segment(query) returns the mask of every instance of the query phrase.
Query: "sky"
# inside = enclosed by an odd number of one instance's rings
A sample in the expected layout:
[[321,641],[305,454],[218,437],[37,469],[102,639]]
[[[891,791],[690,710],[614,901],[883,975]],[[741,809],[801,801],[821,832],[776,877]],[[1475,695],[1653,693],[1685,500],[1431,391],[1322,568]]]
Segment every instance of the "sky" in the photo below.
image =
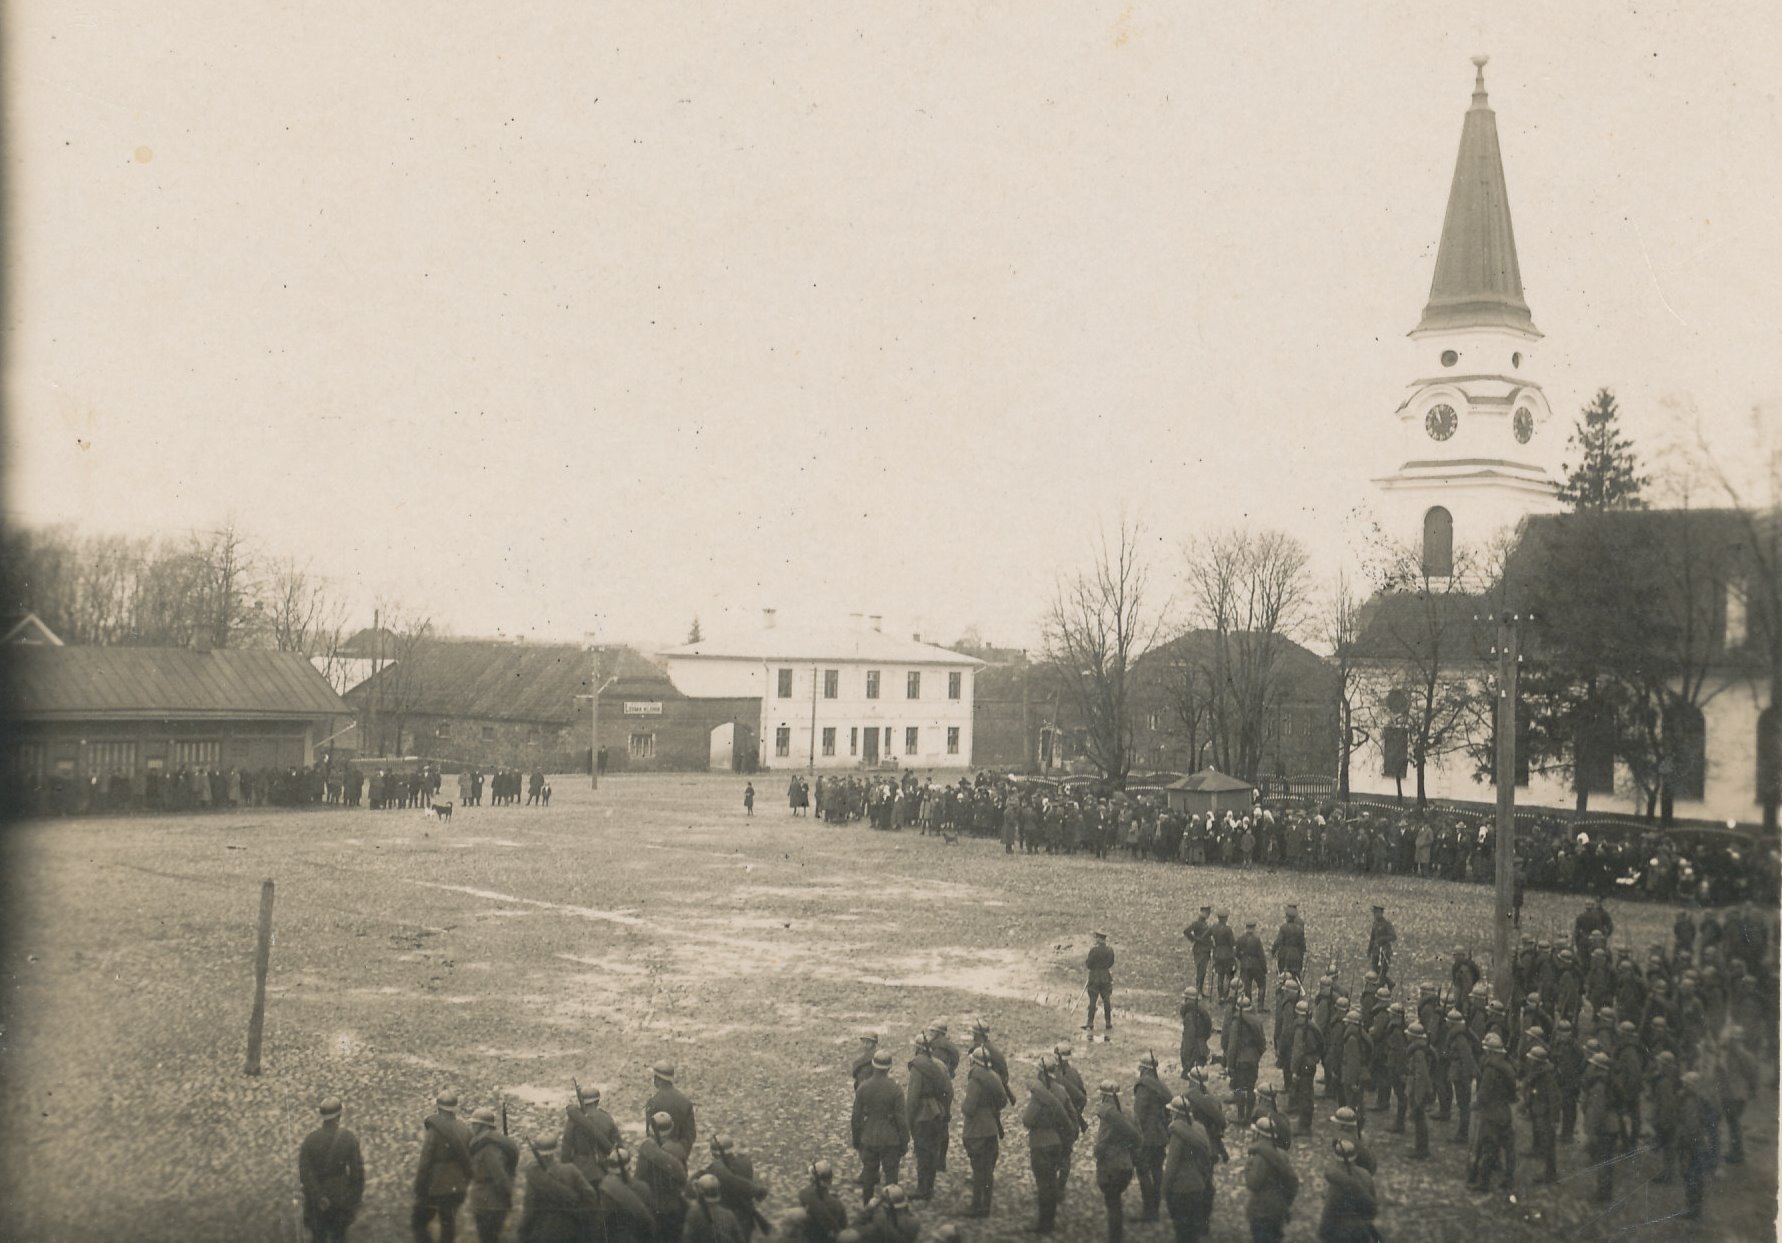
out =
[[1393,414],[1416,372],[1406,339],[1425,301],[1476,54],[1486,54],[1527,299],[1542,331],[1538,376],[1567,422],[1601,384],[1617,391],[1631,435],[1662,466],[1699,438],[1738,475],[1782,419],[1781,42],[1770,3],[1367,4],[1322,21],[1304,4],[680,4],[88,0],[7,8],[5,511],[9,523],[65,521],[133,535],[239,525],[273,553],[305,558],[367,617],[372,598],[401,599],[458,633],[680,639],[696,614],[709,632],[749,623],[763,606],[812,622],[878,612],[890,627],[1031,646],[1058,575],[1085,564],[1094,534],[1126,515],[1142,520],[1166,586],[1187,538],[1223,526],[1281,527],[1305,541],[1322,577],[1351,555],[1352,513],[1399,458]]

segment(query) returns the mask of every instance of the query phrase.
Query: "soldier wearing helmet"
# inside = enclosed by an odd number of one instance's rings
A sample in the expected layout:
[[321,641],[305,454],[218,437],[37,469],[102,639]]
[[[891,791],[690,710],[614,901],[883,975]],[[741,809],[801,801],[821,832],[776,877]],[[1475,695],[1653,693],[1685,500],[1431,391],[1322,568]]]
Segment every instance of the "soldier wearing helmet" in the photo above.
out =
[[862,1161],[861,1183],[863,1203],[870,1203],[877,1186],[897,1182],[901,1161],[911,1142],[906,1097],[889,1075],[892,1061],[889,1051],[881,1048],[873,1055],[871,1075],[856,1089],[851,1125],[852,1145]]
[[1517,1098],[1516,1078],[1508,1060],[1504,1043],[1496,1031],[1487,1034],[1483,1042],[1483,1056],[1475,1104],[1479,1117],[1479,1135],[1469,1170],[1468,1187],[1486,1191],[1501,1159],[1504,1169],[1502,1188],[1507,1192],[1513,1184],[1515,1165],[1515,1144],[1512,1127],[1512,1107]]
[[966,1215],[975,1218],[988,1216],[993,1195],[994,1175],[1003,1135],[1002,1112],[1011,1102],[1002,1078],[996,1073],[987,1044],[978,1044],[972,1048],[962,1109],[962,1139],[971,1167],[972,1204]]
[[830,1243],[848,1226],[849,1216],[844,1202],[833,1193],[834,1166],[828,1161],[819,1159],[810,1164],[810,1179],[799,1192],[800,1206],[805,1214],[807,1235],[814,1240]]
[[1336,1160],[1325,1169],[1326,1193],[1318,1235],[1321,1240],[1366,1240],[1378,1237],[1372,1225],[1379,1209],[1372,1173],[1358,1162],[1356,1144],[1346,1139],[1339,1139],[1332,1145]]
[[1161,1200],[1161,1173],[1168,1141],[1168,1105],[1172,1095],[1159,1077],[1157,1058],[1148,1051],[1140,1059],[1132,1097],[1134,1118],[1142,1135],[1136,1158],[1136,1171],[1141,1193],[1140,1221],[1153,1222],[1158,1219]]
[[[522,1240],[573,1240],[581,1237],[587,1220],[599,1210],[599,1197],[594,1187],[576,1166],[557,1160],[558,1136],[548,1132],[535,1136],[530,1145],[533,1160],[525,1166],[526,1193],[518,1233]],[[709,1234],[698,1236],[703,1239],[732,1238],[741,1240],[732,1217],[732,1234],[728,1236]],[[728,1214],[719,1205],[717,1212]]]

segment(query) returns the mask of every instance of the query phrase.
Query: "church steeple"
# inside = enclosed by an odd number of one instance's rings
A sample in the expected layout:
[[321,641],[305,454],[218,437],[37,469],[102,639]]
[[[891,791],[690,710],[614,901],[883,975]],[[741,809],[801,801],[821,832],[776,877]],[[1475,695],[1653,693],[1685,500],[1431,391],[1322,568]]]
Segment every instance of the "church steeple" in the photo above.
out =
[[1465,121],[1428,303],[1408,345],[1414,379],[1394,415],[1400,425],[1400,465],[1375,481],[1382,492],[1384,530],[1423,548],[1426,572],[1452,574],[1456,548],[1482,549],[1528,514],[1556,511],[1558,485],[1552,470],[1558,447],[1549,405],[1539,382],[1535,354],[1541,339],[1524,300],[1493,113],[1485,89],[1481,55],[1470,109]]
[[1466,114],[1429,297],[1416,333],[1471,328],[1509,329],[1538,337],[1523,292],[1494,114],[1488,102],[1482,71],[1488,57],[1475,55],[1476,79],[1471,107]]

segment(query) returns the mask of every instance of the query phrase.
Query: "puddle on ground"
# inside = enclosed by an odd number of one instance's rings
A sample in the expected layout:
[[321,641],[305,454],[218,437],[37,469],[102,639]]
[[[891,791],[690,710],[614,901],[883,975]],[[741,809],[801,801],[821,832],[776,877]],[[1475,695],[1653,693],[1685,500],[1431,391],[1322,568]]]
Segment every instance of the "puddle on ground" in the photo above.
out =
[[858,982],[892,987],[948,989],[1002,999],[1027,1001],[1038,1000],[1050,992],[1051,985],[1027,953],[1011,950],[953,948],[885,958],[879,963],[880,973],[853,975]]

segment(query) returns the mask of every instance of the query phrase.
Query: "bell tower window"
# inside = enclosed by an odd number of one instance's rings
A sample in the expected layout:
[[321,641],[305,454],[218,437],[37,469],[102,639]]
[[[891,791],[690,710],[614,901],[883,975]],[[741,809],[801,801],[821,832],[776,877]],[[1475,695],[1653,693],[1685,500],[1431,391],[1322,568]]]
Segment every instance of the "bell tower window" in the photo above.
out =
[[1447,577],[1453,573],[1453,525],[1451,513],[1445,507],[1435,506],[1426,511],[1423,522],[1422,553],[1422,567],[1425,575],[1431,577]]

